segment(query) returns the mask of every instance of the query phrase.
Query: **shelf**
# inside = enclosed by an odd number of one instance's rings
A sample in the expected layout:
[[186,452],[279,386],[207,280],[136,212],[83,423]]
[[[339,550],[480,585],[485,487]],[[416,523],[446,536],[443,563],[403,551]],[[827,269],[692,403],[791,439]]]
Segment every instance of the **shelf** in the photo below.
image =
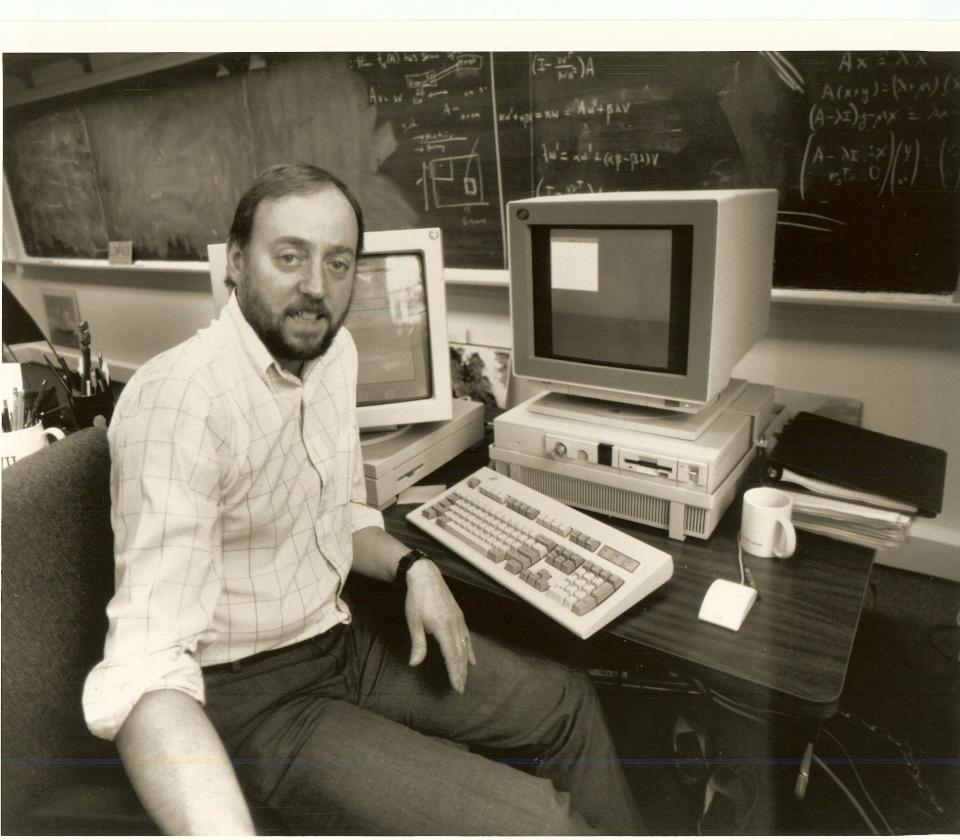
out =
[[875,309],[926,312],[960,313],[960,294],[949,295],[872,292],[859,292],[774,288],[772,294],[772,304],[779,304]]

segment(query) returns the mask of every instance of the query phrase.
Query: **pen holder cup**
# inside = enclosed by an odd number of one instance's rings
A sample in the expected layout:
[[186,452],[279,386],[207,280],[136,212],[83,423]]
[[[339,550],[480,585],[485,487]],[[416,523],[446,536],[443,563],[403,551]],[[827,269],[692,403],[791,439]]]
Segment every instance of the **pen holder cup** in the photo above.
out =
[[111,421],[114,405],[114,396],[111,390],[87,396],[73,396],[71,401],[77,430],[96,425],[95,421],[98,416],[102,416],[106,426]]

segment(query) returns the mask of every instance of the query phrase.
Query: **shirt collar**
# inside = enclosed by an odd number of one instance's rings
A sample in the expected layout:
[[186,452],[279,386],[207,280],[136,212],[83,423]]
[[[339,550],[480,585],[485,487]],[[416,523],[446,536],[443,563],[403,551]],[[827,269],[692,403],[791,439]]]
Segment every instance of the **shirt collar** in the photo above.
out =
[[278,372],[282,370],[245,317],[240,309],[235,290],[223,308],[221,321],[231,332],[242,350],[253,365],[258,374],[267,377],[272,369]]

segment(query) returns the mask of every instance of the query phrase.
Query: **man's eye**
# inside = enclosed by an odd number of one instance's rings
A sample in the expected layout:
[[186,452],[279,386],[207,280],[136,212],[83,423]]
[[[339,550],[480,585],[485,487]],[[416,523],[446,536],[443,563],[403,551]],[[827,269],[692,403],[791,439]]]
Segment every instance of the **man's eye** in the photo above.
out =
[[285,266],[294,266],[299,265],[302,261],[301,256],[295,252],[285,252],[278,255],[278,261]]
[[334,259],[329,264],[332,270],[339,274],[347,273],[351,268],[351,263],[344,259]]

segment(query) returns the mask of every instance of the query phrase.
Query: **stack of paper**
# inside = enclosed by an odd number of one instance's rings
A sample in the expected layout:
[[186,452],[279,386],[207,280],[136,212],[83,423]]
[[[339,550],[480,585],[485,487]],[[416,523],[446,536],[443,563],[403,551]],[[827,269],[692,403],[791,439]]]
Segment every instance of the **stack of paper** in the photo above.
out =
[[781,487],[794,501],[792,521],[797,528],[875,549],[888,548],[898,544],[905,539],[913,519],[912,515],[897,511],[788,489]]

